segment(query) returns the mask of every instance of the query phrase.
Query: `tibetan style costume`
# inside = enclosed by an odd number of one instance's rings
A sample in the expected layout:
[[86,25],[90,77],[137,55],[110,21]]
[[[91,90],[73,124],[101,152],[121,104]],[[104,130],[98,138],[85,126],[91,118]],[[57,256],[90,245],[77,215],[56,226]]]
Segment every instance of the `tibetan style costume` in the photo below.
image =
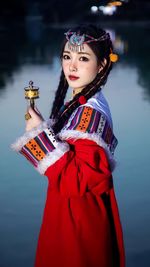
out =
[[122,230],[113,186],[112,172],[115,162],[113,156],[114,150],[117,144],[117,140],[113,134],[113,130],[111,116],[108,105],[102,93],[98,92],[95,96],[89,99],[87,103],[78,107],[73,113],[59,134],[55,135],[51,126],[47,122],[43,122],[38,128],[35,128],[30,132],[25,133],[23,137],[19,138],[13,146],[13,148],[25,156],[35,167],[40,173],[48,177],[48,185],[47,196],[41,228],[38,243],[35,263],[35,267],[125,267]]

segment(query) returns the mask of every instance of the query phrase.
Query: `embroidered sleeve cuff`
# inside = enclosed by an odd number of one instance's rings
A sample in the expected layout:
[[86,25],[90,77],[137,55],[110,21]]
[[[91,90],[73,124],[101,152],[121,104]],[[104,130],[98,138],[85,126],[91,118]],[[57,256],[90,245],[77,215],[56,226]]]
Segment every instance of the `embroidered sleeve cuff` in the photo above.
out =
[[50,127],[50,126],[47,121],[43,121],[39,126],[32,129],[32,130],[25,133],[15,141],[16,142],[12,144],[11,147],[14,150],[18,152],[19,152],[24,145],[30,141],[30,139],[34,138],[35,137],[40,133],[49,127]]
[[44,174],[47,168],[54,163],[60,158],[69,150],[69,146],[67,143],[59,142],[56,137],[52,129],[51,128],[47,128],[47,124],[48,123],[44,122],[37,128],[35,128],[31,131],[26,133],[16,141],[16,143],[11,146],[15,151],[19,152],[27,158],[37,169],[41,174]]

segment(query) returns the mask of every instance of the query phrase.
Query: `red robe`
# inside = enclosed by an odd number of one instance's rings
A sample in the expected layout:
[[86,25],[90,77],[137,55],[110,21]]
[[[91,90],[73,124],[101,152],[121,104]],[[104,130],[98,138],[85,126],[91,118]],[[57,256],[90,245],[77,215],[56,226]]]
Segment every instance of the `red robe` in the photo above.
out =
[[45,175],[48,177],[49,183],[43,221],[40,232],[36,256],[35,267],[121,267],[125,267],[124,258],[124,251],[122,233],[118,210],[114,193],[112,176],[110,171],[106,154],[103,148],[98,146],[95,142],[88,140],[80,140],[74,142],[71,139],[69,142],[71,149],[60,159],[47,169]]

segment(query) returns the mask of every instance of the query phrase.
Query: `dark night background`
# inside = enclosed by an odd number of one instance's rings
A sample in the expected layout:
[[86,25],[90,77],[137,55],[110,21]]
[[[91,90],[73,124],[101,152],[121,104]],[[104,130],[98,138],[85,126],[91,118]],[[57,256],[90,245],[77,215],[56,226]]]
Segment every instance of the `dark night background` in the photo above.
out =
[[[48,23],[58,23],[71,22],[75,20],[81,21],[86,20],[90,21],[93,20],[93,16],[89,12],[91,5],[105,5],[110,1],[104,0],[99,1],[97,0],[81,0],[83,1],[78,0],[74,1],[64,0],[63,1],[59,0],[15,0],[2,0],[0,6],[1,4],[0,13],[0,23],[6,23],[16,21],[24,22],[26,17],[33,12],[42,15],[43,19],[43,22]],[[113,17],[113,21],[121,21],[119,20],[125,21],[129,20],[131,21],[142,20],[146,20],[150,18],[150,0],[125,0],[122,5],[119,9],[117,13]],[[102,14],[97,16],[103,20],[109,20],[109,16],[104,17]]]
[[[150,0],[126,0],[122,1],[123,5],[116,10],[118,11],[112,15],[114,16],[104,15],[102,12],[92,13],[90,9],[93,5],[99,6],[100,5],[105,5],[110,1],[104,0],[99,1],[97,0],[84,0],[80,1],[58,0],[3,0],[0,4],[0,38],[1,42],[0,59],[0,89],[4,88],[7,77],[11,77],[12,68],[18,68],[21,63],[20,60],[24,54],[28,53],[35,54],[35,46],[41,45],[39,46],[41,47],[46,45],[44,44],[49,42],[48,37],[45,33],[50,29],[55,29],[66,28],[70,25],[83,22],[86,23],[98,23],[105,27],[113,27],[117,28],[122,27],[121,32],[123,29],[123,36],[128,32],[129,38],[131,40],[130,47],[127,52],[126,57],[130,63],[134,65],[134,58],[138,56],[138,63],[139,73],[141,73],[141,83],[147,88],[149,94],[148,82],[149,78],[149,71],[150,63],[147,61],[142,62],[147,58],[146,50],[140,49],[141,42],[138,42],[138,46],[132,42],[132,33],[130,33],[129,29],[134,31],[134,26],[144,26],[144,28],[142,40],[147,48],[148,44],[147,39],[150,40],[150,33],[149,29],[150,21]],[[28,51],[26,51],[27,48],[25,44],[27,36],[31,39],[28,43],[29,47]],[[51,47],[54,53],[58,54],[57,43],[55,48]],[[59,40],[59,36],[57,32],[53,31],[55,38]],[[143,69],[143,63],[147,64],[147,67]],[[138,30],[135,29],[136,36],[138,37]],[[124,60],[124,55],[122,55],[122,63]],[[30,32],[30,25],[32,26],[32,30]],[[15,31],[17,26],[19,30]],[[11,50],[9,48],[11,42]],[[143,70],[144,72],[144,76],[142,76]],[[40,60],[46,60],[44,58]]]

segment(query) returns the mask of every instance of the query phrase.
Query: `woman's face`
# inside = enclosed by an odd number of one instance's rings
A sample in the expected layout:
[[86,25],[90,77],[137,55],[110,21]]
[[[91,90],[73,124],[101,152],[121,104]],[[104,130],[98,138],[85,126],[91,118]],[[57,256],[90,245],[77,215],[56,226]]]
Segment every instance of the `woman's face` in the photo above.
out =
[[62,59],[62,67],[67,81],[70,87],[76,90],[76,89],[81,90],[87,85],[94,80],[100,68],[98,65],[96,56],[90,47],[86,44],[84,44],[84,50],[81,52],[71,51],[71,50],[68,46],[68,42],[67,42],[64,48]]

